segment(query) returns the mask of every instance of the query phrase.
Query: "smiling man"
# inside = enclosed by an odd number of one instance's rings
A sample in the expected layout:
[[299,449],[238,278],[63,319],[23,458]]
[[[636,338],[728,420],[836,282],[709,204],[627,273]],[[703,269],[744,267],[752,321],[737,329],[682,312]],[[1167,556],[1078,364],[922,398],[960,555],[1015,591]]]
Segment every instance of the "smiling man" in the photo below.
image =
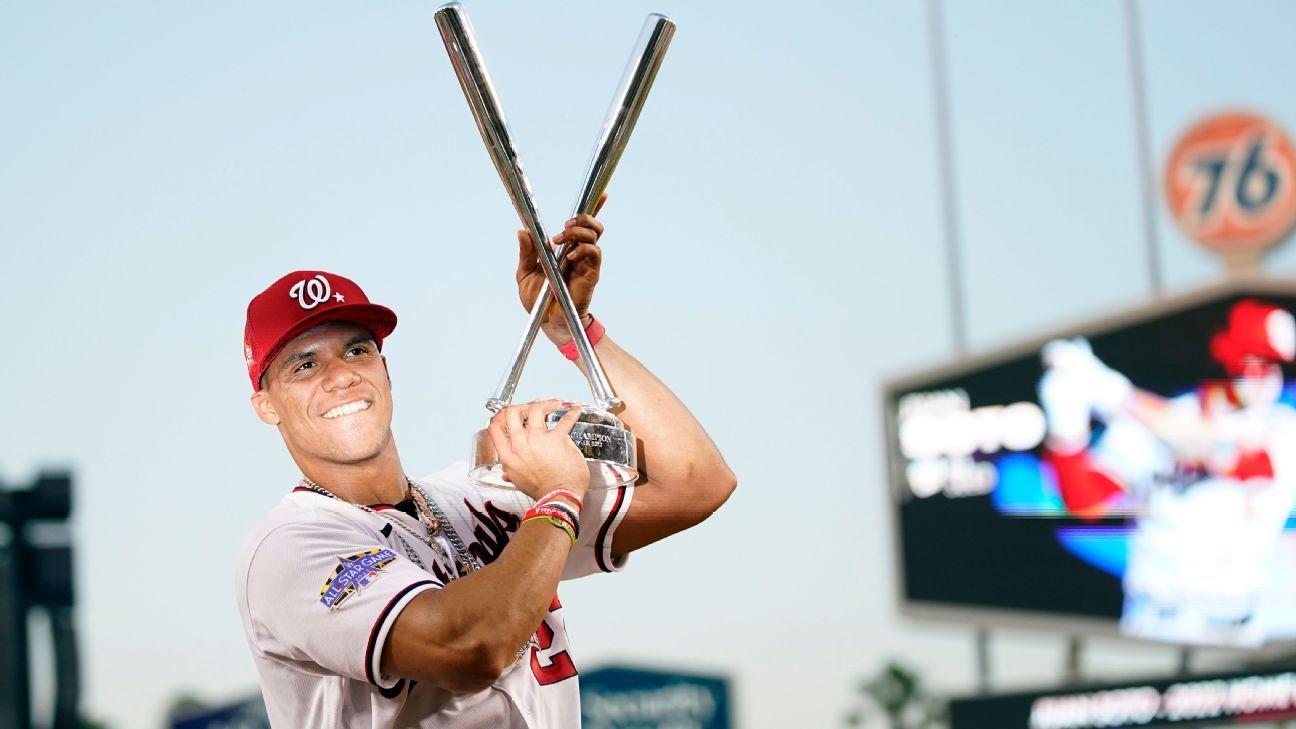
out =
[[[640,440],[640,482],[616,489],[590,489],[587,466],[569,435],[580,408],[572,409],[549,431],[545,417],[563,404],[553,401],[510,406],[493,417],[489,432],[514,491],[479,487],[467,479],[468,463],[457,463],[420,480],[407,477],[393,438],[391,383],[381,345],[397,325],[394,312],[376,304],[350,279],[324,271],[298,271],[282,277],[250,301],[245,328],[245,354],[257,417],[277,429],[304,477],[251,533],[240,556],[236,588],[241,619],[257,666],[270,719],[275,727],[579,727],[578,674],[556,589],[559,580],[621,569],[627,553],[701,522],[727,499],[736,483],[716,447],[681,402],[641,364],[617,346],[587,312],[601,264],[601,224],[589,215],[569,220],[555,243],[570,243],[568,285],[608,375],[627,404],[619,415]],[[543,279],[530,237],[520,231],[517,279],[521,301],[529,311]],[[560,348],[571,338],[556,307],[545,316],[544,332]]]

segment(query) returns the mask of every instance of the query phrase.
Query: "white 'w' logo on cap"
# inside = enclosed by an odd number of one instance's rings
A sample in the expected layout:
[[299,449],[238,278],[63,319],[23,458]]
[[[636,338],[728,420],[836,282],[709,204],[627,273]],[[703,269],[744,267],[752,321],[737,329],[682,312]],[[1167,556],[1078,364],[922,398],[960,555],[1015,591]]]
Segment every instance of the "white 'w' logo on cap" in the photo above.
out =
[[328,300],[331,296],[331,288],[327,279],[321,275],[317,275],[313,278],[300,281],[293,285],[289,292],[291,298],[297,299],[303,309],[309,310]]

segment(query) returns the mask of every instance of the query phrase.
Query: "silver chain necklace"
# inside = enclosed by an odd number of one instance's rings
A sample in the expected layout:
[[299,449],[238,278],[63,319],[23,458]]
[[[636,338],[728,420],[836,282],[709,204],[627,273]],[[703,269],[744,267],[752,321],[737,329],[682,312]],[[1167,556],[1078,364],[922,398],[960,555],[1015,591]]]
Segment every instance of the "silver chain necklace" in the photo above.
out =
[[[482,568],[481,562],[467,548],[449,521],[436,503],[423,489],[420,485],[407,477],[411,498],[414,502],[420,514],[428,513],[429,517],[444,526],[446,535],[460,558],[459,565],[462,576]],[[528,640],[516,653],[518,659],[524,658],[532,647],[539,648],[538,636],[534,632]]]
[[[367,506],[342,499],[307,477],[303,476],[300,485],[315,492],[379,517],[403,530],[433,550],[445,565],[454,565],[458,576],[464,576],[479,569],[480,565],[467,548],[445,515],[431,498],[412,480],[406,477],[410,497],[415,504],[419,522],[426,528],[427,536],[421,536],[398,519],[386,515]],[[425,571],[431,572],[407,542],[397,532],[396,537],[413,562]],[[443,529],[456,553],[453,561],[435,537]]]
[[440,509],[436,502],[424,491],[420,485],[407,477],[407,481],[410,491],[410,497],[414,502],[420,515],[426,514],[428,519],[444,527],[445,533],[455,550],[462,575],[474,572],[482,567],[480,561],[471,552],[459,536],[450,521]]

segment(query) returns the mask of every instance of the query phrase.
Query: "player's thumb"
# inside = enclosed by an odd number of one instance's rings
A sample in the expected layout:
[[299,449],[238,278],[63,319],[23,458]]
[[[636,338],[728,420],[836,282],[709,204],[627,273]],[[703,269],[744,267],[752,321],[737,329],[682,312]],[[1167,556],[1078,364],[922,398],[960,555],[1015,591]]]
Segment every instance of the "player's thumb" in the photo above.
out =
[[537,252],[530,232],[525,230],[518,230],[517,234],[519,245],[519,269],[525,271],[533,269],[538,266]]

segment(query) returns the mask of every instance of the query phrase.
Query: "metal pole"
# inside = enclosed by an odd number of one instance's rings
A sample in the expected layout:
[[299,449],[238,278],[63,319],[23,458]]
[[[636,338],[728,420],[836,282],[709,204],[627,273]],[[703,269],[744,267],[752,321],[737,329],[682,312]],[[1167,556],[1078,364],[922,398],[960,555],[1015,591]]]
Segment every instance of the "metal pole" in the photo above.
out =
[[1066,663],[1064,667],[1064,685],[1076,685],[1081,682],[1082,674],[1081,667],[1084,645],[1083,638],[1076,636],[1068,636]]
[[30,688],[29,683],[27,606],[23,588],[22,561],[22,531],[21,524],[10,522],[7,543],[0,547],[0,600],[0,727],[30,727]]
[[977,692],[982,695],[989,695],[991,690],[991,671],[989,651],[990,647],[990,632],[988,628],[980,627],[976,631],[975,639],[976,643],[977,685]]
[[949,94],[945,50],[943,18],[941,0],[927,0],[930,63],[931,67],[936,130],[943,231],[947,262],[952,335],[956,352],[961,354],[967,351],[966,312],[960,246],[952,136],[950,121]]
[[1156,222],[1155,207],[1156,203],[1155,178],[1151,156],[1147,112],[1147,101],[1139,19],[1135,0],[1124,0],[1124,13],[1127,54],[1131,83],[1131,102],[1135,135],[1136,156],[1138,160],[1142,217],[1149,281],[1153,294],[1159,296],[1163,293],[1164,284]]
[[80,670],[74,617],[72,607],[49,608],[50,623],[53,637],[56,673],[57,677],[52,729],[76,729],[79,724]]

